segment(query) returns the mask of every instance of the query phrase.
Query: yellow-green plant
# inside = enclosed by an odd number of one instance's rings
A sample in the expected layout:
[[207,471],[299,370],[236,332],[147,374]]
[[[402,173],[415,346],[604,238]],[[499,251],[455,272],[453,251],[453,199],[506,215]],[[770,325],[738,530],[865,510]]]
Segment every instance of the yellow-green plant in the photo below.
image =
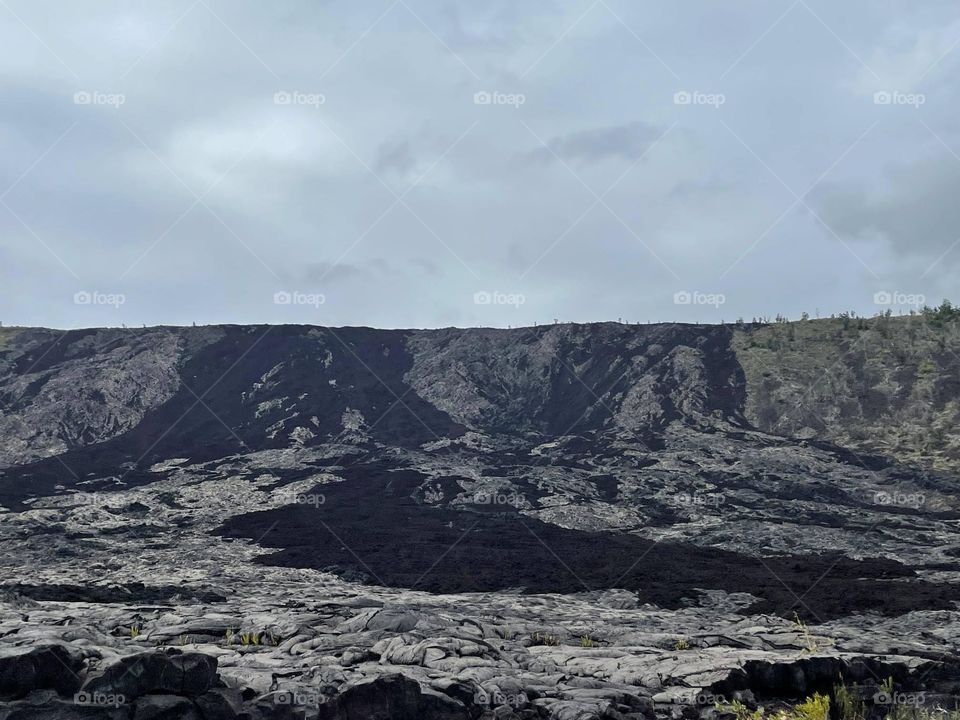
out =
[[240,634],[240,641],[243,646],[256,646],[261,644],[261,637],[260,633],[254,632],[245,632]]
[[674,649],[678,651],[688,650],[691,646],[689,641],[685,638],[681,638],[676,641],[674,645]]
[[788,720],[829,720],[830,706],[830,697],[816,692],[813,696],[794,706],[787,716]]
[[142,630],[142,626],[136,623],[135,623],[130,626],[130,631],[129,629],[131,639],[137,639],[141,634]]
[[802,634],[804,643],[804,651],[812,653],[819,651],[819,645],[810,632],[808,627],[795,611],[795,617],[794,624],[798,631]]
[[[889,705],[889,709],[885,716],[885,720],[924,720],[930,717],[932,713],[924,709],[914,708],[902,703],[893,702]],[[890,676],[880,684],[880,692],[889,698],[893,699],[895,695],[894,679]],[[936,718],[943,718],[943,714],[937,713]]]
[[580,641],[582,648],[592,648],[597,646],[596,642],[590,635],[586,634],[581,636]]
[[759,707],[757,710],[751,711],[745,704],[738,700],[734,700],[728,706],[718,702],[716,705],[716,709],[721,712],[725,711],[732,712],[735,716],[737,720],[763,720],[764,712],[763,707]]
[[532,640],[534,644],[553,646],[559,646],[560,644],[559,638],[555,635],[544,633],[538,631],[533,634]]
[[834,686],[834,698],[840,720],[865,720],[867,715],[866,705],[859,691],[855,688],[848,688],[842,679]]
[[742,701],[735,700],[728,705],[717,704],[717,710],[731,713],[739,720],[829,720],[830,714],[830,697],[816,692],[812,697],[808,697],[802,702],[788,708],[781,709],[768,714],[763,706],[751,711]]
[[960,710],[948,710],[945,708],[938,706],[931,709],[923,708],[915,708],[909,711],[904,711],[902,715],[910,717],[911,720],[960,720]]
[[231,629],[227,629],[224,636],[225,644],[230,645],[234,643],[235,637],[235,632]]

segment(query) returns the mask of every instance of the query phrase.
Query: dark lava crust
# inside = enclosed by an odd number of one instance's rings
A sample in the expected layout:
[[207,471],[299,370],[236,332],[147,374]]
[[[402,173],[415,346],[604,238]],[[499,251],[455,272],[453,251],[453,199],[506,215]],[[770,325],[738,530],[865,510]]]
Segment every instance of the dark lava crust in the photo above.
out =
[[262,564],[330,570],[349,579],[390,586],[446,593],[517,590],[527,593],[570,593],[613,588],[635,590],[640,601],[674,609],[696,601],[700,588],[750,593],[762,599],[752,610],[821,622],[864,610],[895,616],[917,608],[942,609],[952,608],[956,592],[947,586],[917,580],[914,572],[900,563],[882,559],[854,560],[838,554],[756,557],[683,543],[655,542],[631,535],[566,529],[522,515],[515,510],[476,505],[465,512],[423,505],[414,498],[425,478],[416,472],[367,465],[337,470],[346,481],[316,487],[313,492],[325,496],[323,505],[298,504],[232,517],[219,531],[224,537],[251,538],[263,546],[283,549],[258,559]]

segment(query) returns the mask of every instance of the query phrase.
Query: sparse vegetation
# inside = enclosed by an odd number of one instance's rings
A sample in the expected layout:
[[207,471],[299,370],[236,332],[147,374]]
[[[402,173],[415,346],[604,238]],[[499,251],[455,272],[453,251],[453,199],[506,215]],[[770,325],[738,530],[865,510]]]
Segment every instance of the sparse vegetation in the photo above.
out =
[[238,644],[244,647],[252,647],[266,645],[276,646],[279,643],[277,637],[272,633],[268,631],[246,631],[238,632],[231,629],[227,629],[224,635],[224,645],[231,645]]
[[586,634],[581,636],[580,641],[581,647],[586,648],[590,648],[597,647],[597,643],[590,635]]
[[902,718],[908,720],[960,720],[960,710],[950,710],[941,707],[927,708],[917,707],[897,706],[893,712],[885,717],[884,720],[896,720],[896,718]]
[[945,472],[960,472],[960,408],[951,388],[960,368],[960,310],[947,302],[936,308],[926,308],[911,315],[895,315],[885,312],[874,318],[861,318],[848,312],[832,318],[773,324],[746,324],[733,329],[733,346],[747,380],[746,417],[762,430],[788,436],[825,439],[850,448],[863,455],[886,455],[907,463]]
[[674,649],[678,651],[688,650],[691,646],[689,641],[685,638],[679,638],[674,645]]
[[945,300],[936,308],[924,306],[921,311],[921,316],[931,325],[935,327],[942,327],[946,324],[960,319],[960,307],[954,308],[949,300]]
[[0,350],[4,350],[7,349],[11,342],[21,331],[21,330],[14,328],[8,328],[0,327]]
[[537,631],[531,636],[532,644],[535,645],[560,646],[560,639],[555,635],[550,634]]
[[[950,710],[940,707],[921,707],[911,704],[892,702],[888,705],[878,705],[865,699],[859,688],[848,686],[841,677],[833,688],[832,697],[817,693],[792,706],[775,708],[761,707],[751,709],[741,701],[735,700],[728,704],[718,703],[715,708],[721,712],[733,714],[737,720],[844,720],[866,720],[871,717],[886,720],[960,720],[960,710]],[[889,678],[873,689],[878,693],[890,698],[896,696],[892,678]]]
[[762,706],[752,710],[742,702],[735,700],[728,705],[718,704],[716,709],[734,714],[737,720],[830,720],[830,697],[815,692],[814,695],[791,707],[775,709],[769,712]]
[[833,694],[836,710],[840,720],[866,720],[867,716],[867,711],[866,704],[858,689],[848,687],[841,678],[835,686]]
[[738,700],[734,700],[728,705],[718,704],[716,709],[720,711],[732,712],[735,716],[736,720],[763,720],[764,716],[764,708],[760,707],[755,710],[751,710],[746,704]]
[[261,634],[257,632],[244,632],[240,634],[240,641],[242,646],[259,646],[261,643]]
[[137,639],[141,635],[142,631],[142,627],[139,623],[135,623],[130,626],[129,632],[131,639]]
[[794,616],[794,625],[801,634],[803,638],[804,652],[814,653],[819,651],[819,645],[817,641],[810,632],[807,625],[799,616],[795,611]]
[[811,697],[809,697],[789,710],[780,711],[774,716],[778,720],[828,720],[830,711],[830,697],[816,693]]

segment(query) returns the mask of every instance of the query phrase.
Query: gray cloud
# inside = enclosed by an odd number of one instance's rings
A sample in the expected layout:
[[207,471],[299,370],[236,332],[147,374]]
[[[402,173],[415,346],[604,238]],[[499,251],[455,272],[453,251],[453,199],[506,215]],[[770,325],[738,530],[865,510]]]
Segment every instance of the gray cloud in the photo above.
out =
[[410,143],[406,140],[387,140],[378,147],[375,169],[379,172],[395,171],[403,175],[407,174],[416,164],[413,157]]
[[[756,1],[725,7],[705,0],[651,9],[619,0],[601,4],[440,1],[381,7],[339,1],[268,4],[161,0],[141,8],[99,0],[75,6],[47,0],[6,0],[29,30],[10,15],[0,28],[4,60],[0,108],[0,265],[0,317],[7,323],[62,326],[208,322],[305,322],[391,326],[516,325],[554,319],[704,320],[853,307],[872,313],[872,293],[883,287],[915,288],[937,298],[950,291],[960,248],[927,270],[959,235],[960,163],[932,133],[960,153],[956,124],[957,90],[952,86],[960,51],[948,51],[960,30],[951,4],[806,3],[843,39],[842,44],[801,4],[769,28],[790,5]],[[923,93],[928,101],[920,108],[874,105],[873,93],[881,89]],[[285,288],[324,293],[323,306],[276,305],[273,294]],[[673,304],[680,290],[726,294],[720,309]],[[125,294],[122,307],[75,305],[72,296],[80,290]],[[521,306],[474,305],[478,290],[522,294]],[[673,103],[677,91],[724,94],[723,106]],[[524,96],[523,104],[474,103],[480,92]],[[831,229],[824,228],[793,196],[816,183],[806,202]],[[77,92],[124,101],[74,103]]]
[[586,164],[598,162],[612,158],[630,161],[637,161],[654,141],[664,133],[665,128],[657,128],[641,122],[634,122],[618,126],[588,129],[553,138],[546,142],[547,147],[539,147],[531,155],[536,159],[543,162],[552,162],[558,157],[565,160]]
[[937,156],[896,168],[888,174],[882,187],[865,189],[861,187],[833,188],[823,196],[824,219],[843,235],[871,242],[881,242],[887,245],[898,255],[911,257],[926,256],[937,258],[946,253],[943,260],[955,265],[960,259],[960,255],[947,252],[960,238],[960,164],[957,158]]
[[307,265],[303,273],[296,279],[311,286],[325,282],[328,286],[341,282],[347,282],[369,276],[368,270],[346,263],[334,264],[327,262],[320,262]]

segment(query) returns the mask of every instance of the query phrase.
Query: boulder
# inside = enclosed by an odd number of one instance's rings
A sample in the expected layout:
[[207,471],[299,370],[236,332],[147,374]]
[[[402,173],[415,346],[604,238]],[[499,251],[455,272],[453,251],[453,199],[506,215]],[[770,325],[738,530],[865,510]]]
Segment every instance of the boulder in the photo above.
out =
[[273,691],[257,698],[248,707],[251,711],[250,715],[258,720],[302,720],[306,717],[312,717],[317,705],[316,696],[309,694],[303,694],[286,691]]
[[0,697],[14,699],[22,697],[35,690],[51,689],[62,695],[71,695],[80,687],[83,658],[81,654],[61,645],[48,645],[27,650],[20,648],[0,651]]
[[332,700],[320,706],[318,720],[469,720],[479,714],[472,712],[462,703],[450,697],[431,690],[424,690],[419,683],[400,674],[389,674],[355,684]]
[[133,716],[133,720],[204,720],[195,706],[188,698],[180,696],[155,694],[140,697],[136,702]]
[[340,624],[338,631],[342,633],[351,633],[369,631],[375,631],[399,633],[408,632],[416,627],[421,618],[418,614],[403,607],[388,607],[364,611]]
[[193,699],[204,720],[232,720],[238,716],[242,707],[242,699],[240,691],[224,688],[215,688]]
[[128,702],[147,694],[168,694],[192,697],[204,694],[219,683],[216,658],[199,653],[183,653],[176,650],[169,650],[165,652],[156,651],[125,657],[104,669],[101,673],[90,678],[83,686],[84,692],[123,696]]

